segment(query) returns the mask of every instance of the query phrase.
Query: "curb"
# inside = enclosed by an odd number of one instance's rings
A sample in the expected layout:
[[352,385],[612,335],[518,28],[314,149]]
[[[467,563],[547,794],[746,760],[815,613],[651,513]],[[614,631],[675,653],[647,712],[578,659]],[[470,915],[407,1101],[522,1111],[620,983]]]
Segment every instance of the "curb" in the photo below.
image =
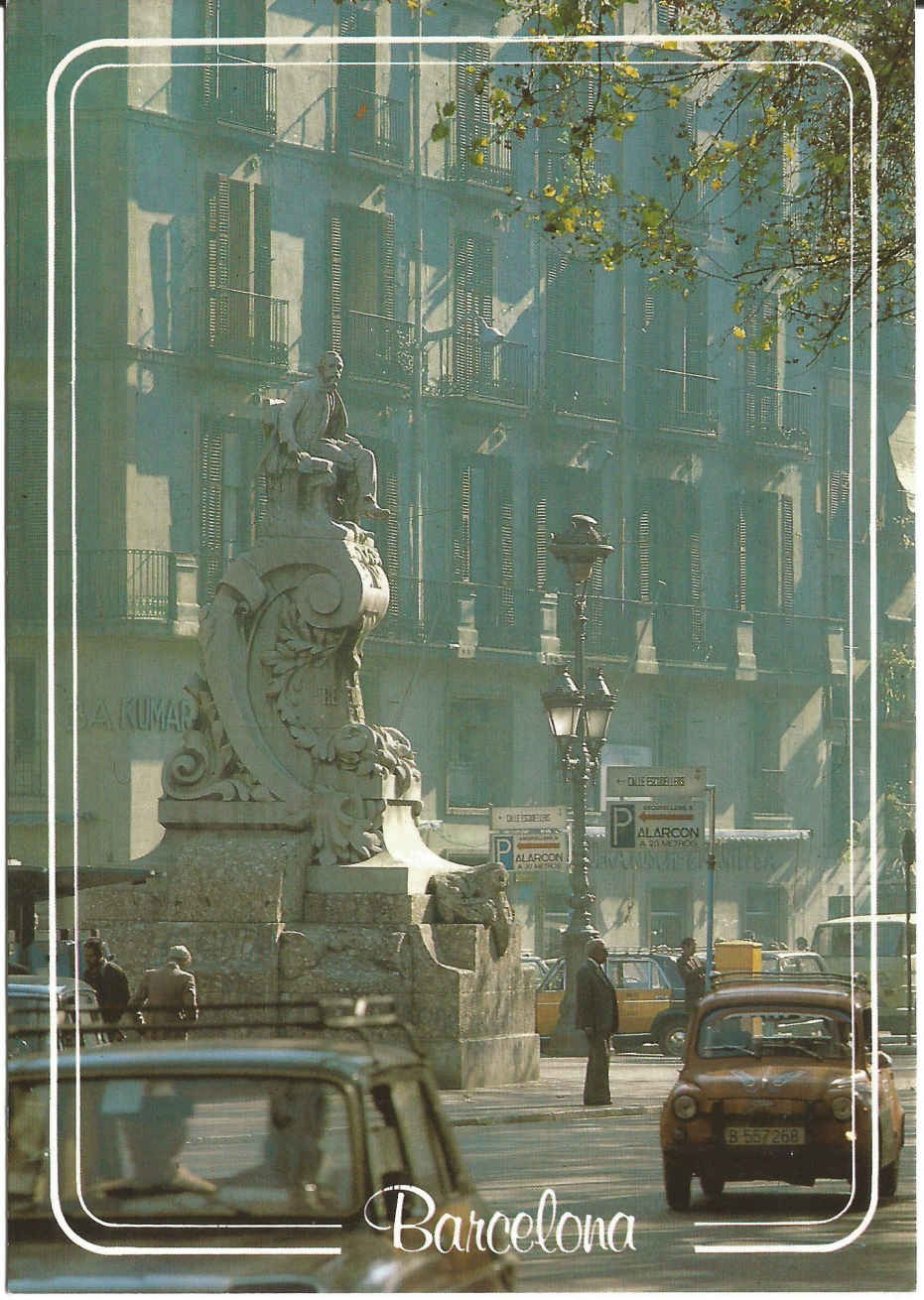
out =
[[558,1108],[540,1108],[507,1112],[500,1110],[478,1114],[453,1115],[449,1106],[443,1106],[453,1127],[477,1126],[552,1121],[586,1115],[590,1112],[603,1117],[634,1116],[661,1113],[660,1103],[655,1105],[620,1106],[616,1105],[585,1107],[581,1105]]

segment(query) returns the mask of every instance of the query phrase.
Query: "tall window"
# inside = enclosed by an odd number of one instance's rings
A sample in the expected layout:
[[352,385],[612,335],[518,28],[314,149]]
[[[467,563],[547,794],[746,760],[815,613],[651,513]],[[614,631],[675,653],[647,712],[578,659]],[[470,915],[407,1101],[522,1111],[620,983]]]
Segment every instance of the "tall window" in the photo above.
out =
[[276,124],[275,69],[264,63],[264,49],[258,42],[266,30],[266,0],[203,0],[204,34],[212,37],[255,38],[254,45],[217,47],[213,55],[208,50],[204,56],[215,60],[203,68],[203,98],[207,113],[223,122],[267,133],[274,133]]
[[771,492],[745,493],[738,502],[736,547],[738,556],[736,606],[740,610],[792,613],[794,601],[794,530],[793,497]]
[[353,153],[393,162],[403,161],[407,152],[407,131],[404,105],[377,93],[377,53],[375,44],[376,18],[372,11],[344,5],[340,10],[340,32],[342,36],[360,39],[363,43],[341,43],[338,49],[337,126],[338,145]]
[[640,485],[639,508],[636,522],[637,596],[639,600],[685,605],[702,603],[703,593],[701,529],[698,493],[694,485],[675,480],[649,480]]
[[706,282],[702,277],[698,282],[679,293],[668,289],[647,295],[643,301],[643,327],[649,341],[650,355],[659,372],[662,397],[659,424],[699,432],[711,432],[715,429],[716,409],[716,382],[710,371],[708,328],[708,296]]
[[476,392],[484,385],[490,386],[493,374],[492,364],[495,349],[481,346],[479,316],[489,324],[493,323],[494,299],[494,251],[492,241],[487,237],[469,233],[457,233],[455,240],[453,262],[453,380],[467,389],[472,387]]
[[393,214],[338,204],[332,210],[330,220],[330,334],[333,347],[343,350],[345,361],[351,373],[361,377],[408,381],[411,375],[412,359],[407,325],[396,321],[396,274],[395,223]]
[[270,297],[271,279],[271,217],[269,189],[261,185],[253,185],[216,174],[207,179],[207,249],[209,294],[208,337],[211,347],[228,355],[285,365],[287,352],[285,304]]
[[486,808],[492,804],[507,805],[512,795],[511,773],[512,759],[510,738],[513,734],[510,701],[491,696],[451,699],[447,713],[447,812]]
[[460,46],[458,54],[455,125],[455,171],[458,176],[488,184],[507,185],[512,175],[510,146],[507,142],[491,143],[491,114],[487,88],[482,79],[490,58],[490,47],[480,42]]
[[199,570],[199,601],[203,604],[210,600],[229,560],[251,547],[257,535],[265,505],[265,495],[262,479],[257,480],[256,471],[263,448],[263,437],[258,427],[249,421],[226,418],[203,421],[199,441],[199,515],[200,537]]
[[453,554],[453,576],[456,582],[475,589],[475,616],[479,628],[512,628],[515,623],[514,554],[514,528],[511,466],[509,462],[485,455],[463,456],[453,457],[454,507]]
[[648,894],[648,942],[653,945],[666,945],[678,948],[683,938],[690,934],[692,927],[692,913],[688,889],[684,887],[652,887]]

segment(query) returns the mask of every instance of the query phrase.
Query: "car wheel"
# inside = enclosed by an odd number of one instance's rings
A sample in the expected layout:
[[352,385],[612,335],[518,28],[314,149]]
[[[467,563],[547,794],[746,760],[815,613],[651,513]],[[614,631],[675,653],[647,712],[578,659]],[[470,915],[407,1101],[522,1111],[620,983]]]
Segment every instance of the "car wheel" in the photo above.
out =
[[664,1184],[667,1203],[670,1209],[677,1211],[685,1211],[689,1209],[691,1198],[691,1182],[692,1176],[688,1167],[675,1162],[665,1160],[664,1165]]
[[722,1194],[725,1184],[725,1178],[714,1172],[700,1174],[700,1182],[702,1190],[705,1196],[710,1199],[718,1198]]
[[660,1029],[658,1035],[658,1044],[664,1056],[683,1057],[687,1031],[687,1020],[685,1018],[667,1021]]
[[894,1161],[880,1170],[879,1187],[880,1196],[888,1198],[894,1197],[897,1191],[899,1172],[899,1159],[897,1155]]

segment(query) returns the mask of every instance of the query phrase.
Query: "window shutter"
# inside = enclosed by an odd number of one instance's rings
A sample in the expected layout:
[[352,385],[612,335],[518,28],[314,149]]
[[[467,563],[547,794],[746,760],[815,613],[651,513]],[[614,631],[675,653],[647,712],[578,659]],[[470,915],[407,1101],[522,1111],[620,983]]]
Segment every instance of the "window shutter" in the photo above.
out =
[[267,296],[271,294],[272,286],[271,196],[271,190],[265,185],[255,185],[253,189],[254,252],[253,291],[257,294]]
[[456,459],[455,464],[455,524],[453,532],[453,576],[456,581],[471,582],[472,467]]
[[396,250],[395,219],[392,213],[378,214],[378,239],[380,271],[378,289],[378,314],[389,320],[395,320],[396,268]]
[[[206,109],[212,108],[217,103],[218,86],[217,69],[218,47],[205,47],[202,51],[203,60],[211,60],[202,69],[202,82],[203,104]],[[202,32],[207,37],[214,37],[218,35],[218,0],[202,0]]]
[[850,497],[850,476],[848,471],[831,471],[828,483],[828,529],[830,537],[842,539],[848,535],[848,521]]
[[793,497],[782,494],[779,499],[780,521],[779,532],[780,554],[779,562],[780,580],[780,607],[783,613],[792,616],[794,609],[794,522]]
[[549,534],[547,500],[540,495],[535,501],[534,509],[535,575],[536,590],[541,594],[547,590],[548,576],[548,548]]
[[647,508],[640,512],[637,518],[636,539],[637,546],[638,598],[639,602],[650,603],[652,598],[651,567],[651,510]]
[[456,110],[456,144],[457,164],[464,174],[471,168],[470,155],[475,138],[487,138],[490,133],[490,113],[487,94],[476,94],[475,83],[483,66],[488,62],[490,51],[488,45],[477,43],[460,46],[458,60]]
[[515,557],[514,534],[514,506],[512,496],[511,467],[509,462],[492,461],[496,488],[497,504],[497,516],[500,520],[500,538],[499,573],[500,599],[497,617],[503,625],[509,627],[515,624]]
[[373,525],[380,553],[391,590],[389,609],[392,614],[399,615],[404,611],[401,571],[401,538],[402,520],[398,457],[396,445],[390,441],[375,444],[378,478],[378,500],[392,513],[390,518],[378,521]]
[[207,180],[207,265],[210,294],[209,315],[209,341],[212,346],[229,332],[230,312],[228,295],[224,291],[229,283],[230,245],[230,182],[227,176],[212,173]]
[[690,584],[690,599],[692,607],[692,639],[694,647],[703,649],[705,645],[705,625],[704,590],[702,560],[702,537],[700,521],[698,515],[696,493],[694,487],[688,486],[688,508]]
[[330,283],[329,287],[330,307],[330,338],[332,348],[338,350],[342,348],[343,325],[343,224],[340,208],[334,208],[330,220]]
[[200,437],[199,491],[200,513],[200,604],[210,600],[221,577],[223,562],[223,441],[220,430],[213,426],[203,426]]
[[736,533],[737,563],[735,608],[740,611],[748,610],[748,525],[744,502],[743,498],[738,498],[736,505]]

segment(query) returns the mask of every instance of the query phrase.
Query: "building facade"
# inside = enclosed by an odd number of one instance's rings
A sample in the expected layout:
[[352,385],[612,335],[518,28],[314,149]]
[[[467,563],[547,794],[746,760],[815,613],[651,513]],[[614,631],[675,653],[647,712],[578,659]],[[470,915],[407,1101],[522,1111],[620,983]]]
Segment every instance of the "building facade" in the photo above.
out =
[[[870,381],[835,352],[811,366],[795,361],[785,319],[769,352],[736,347],[729,287],[704,275],[687,294],[655,292],[636,266],[606,272],[576,259],[515,209],[515,200],[561,168],[561,144],[538,133],[510,148],[479,144],[488,123],[477,70],[505,48],[492,5],[462,2],[425,17],[396,4],[336,5],[325,0],[124,0],[114,4],[9,6],[7,514],[9,852],[36,866],[48,857],[47,608],[54,610],[58,862],[123,867],[157,843],[160,769],[192,717],[184,685],[196,669],[198,617],[229,559],[251,545],[261,518],[259,398],[280,395],[331,346],[343,353],[350,428],[377,455],[380,498],[393,514],[373,527],[392,587],[390,614],[366,645],[363,685],[368,715],[408,734],[425,777],[424,833],[444,856],[472,864],[488,857],[490,807],[567,803],[539,693],[572,649],[570,593],[548,542],[575,511],[596,517],[616,549],[592,581],[588,656],[619,693],[602,764],[705,765],[715,789],[720,833],[716,934],[790,940],[869,893],[869,860],[895,858],[898,843],[868,849],[869,737],[879,724],[885,782],[874,793],[900,822],[912,800],[910,675],[912,599],[907,438],[913,390],[909,343],[898,328],[882,332],[879,427],[871,432],[863,394]],[[591,866],[605,937],[645,945],[705,932],[702,855],[622,856],[594,829]],[[82,40],[136,40],[77,57],[63,74],[58,129],[55,535],[47,536],[46,253],[44,87],[56,64]],[[569,912],[566,876],[552,873],[512,883],[529,944],[548,952]],[[661,127],[652,119],[606,159],[629,187],[649,177]],[[870,668],[869,560],[872,535],[880,538],[879,620],[894,654]],[[686,216],[706,252],[730,237],[694,203]],[[626,9],[627,30],[654,31],[665,7],[644,2]],[[871,714],[869,682],[890,673],[884,714]],[[448,135],[432,138],[436,102],[457,105]],[[875,519],[867,507],[871,449],[882,489]],[[56,586],[49,601],[44,555],[54,550]],[[689,103],[689,130],[708,130]]]

